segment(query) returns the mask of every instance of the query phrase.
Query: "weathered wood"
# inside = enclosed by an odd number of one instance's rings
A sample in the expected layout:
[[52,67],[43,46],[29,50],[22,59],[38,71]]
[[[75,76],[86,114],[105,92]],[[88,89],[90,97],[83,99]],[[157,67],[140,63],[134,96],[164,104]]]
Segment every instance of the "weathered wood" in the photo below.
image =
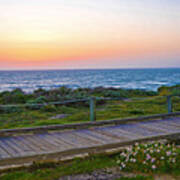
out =
[[169,132],[176,132],[177,131],[178,132],[180,128],[180,127],[176,126],[174,126],[171,124],[157,123],[156,124],[157,126],[168,131]]
[[32,149],[33,152],[37,154],[38,153],[42,151],[40,150],[42,149],[38,148],[38,146],[34,144],[30,141],[27,140],[29,139],[23,136],[17,136],[16,139],[18,139],[19,142],[21,142],[31,149]]
[[12,147],[11,147],[6,143],[4,139],[1,139],[0,142],[0,147],[1,147],[7,151],[10,156],[19,156],[18,152]]
[[31,144],[37,148],[35,149],[39,149],[37,150],[41,152],[48,151],[48,148],[47,147],[42,145],[40,142],[40,141],[35,140],[33,136],[28,135],[26,138],[24,135],[24,138],[29,142],[27,143]]
[[56,133],[56,135],[54,135],[64,143],[70,147],[72,147],[70,148],[77,147],[75,148],[79,147],[79,145],[75,143],[72,139],[68,138],[67,137],[67,136],[61,133]]
[[46,139],[47,143],[51,144],[56,147],[60,148],[63,147],[62,143],[61,143],[54,137],[51,136],[53,135],[46,134],[44,136],[43,134],[45,141]]
[[14,148],[20,156],[28,155],[27,152],[22,148],[24,147],[19,146],[17,142],[18,141],[14,141],[10,138],[9,137],[6,141],[6,142],[9,146]]
[[83,147],[90,146],[91,143],[86,140],[84,140],[84,139],[80,137],[75,135],[76,134],[70,133],[66,133],[63,137],[63,138],[74,145],[74,146],[79,147]]
[[167,130],[166,130],[162,128],[156,127],[158,126],[154,126],[151,124],[141,124],[138,126],[142,126],[140,127],[145,128],[151,131],[154,131],[156,133],[163,134],[164,133],[168,133]]
[[121,134],[121,136],[119,132],[112,131],[110,128],[108,132],[107,129],[103,129],[105,128],[101,129],[96,129],[95,131],[100,134],[103,135],[113,138],[115,138],[119,140],[117,141],[122,140],[126,140],[130,138],[126,136],[128,135]]
[[95,99],[96,98],[92,97],[90,99],[90,118],[91,122],[94,122],[96,120],[95,107]]
[[16,144],[21,150],[22,151],[26,154],[31,155],[36,154],[36,152],[29,146],[28,146],[20,140],[18,138],[12,137],[11,138],[11,142],[12,140],[15,144],[16,142]]
[[2,148],[4,147],[0,145],[0,159],[8,158],[12,157],[10,155],[6,150],[7,149]]
[[84,133],[85,133],[96,138],[96,139],[101,140],[102,143],[103,141],[103,144],[106,144],[110,142],[117,142],[118,140],[119,139],[115,138],[105,135],[101,133],[98,133],[96,130],[92,129],[90,130],[85,130]]
[[103,141],[100,139],[98,139],[85,133],[81,132],[75,132],[77,135],[83,137],[81,138],[85,138],[89,143],[89,141],[93,143],[94,144],[103,144]]
[[153,132],[147,129],[143,128],[137,125],[140,123],[135,123],[137,124],[131,124],[127,126],[128,125],[121,125],[121,129],[125,130],[134,134],[136,134],[142,136],[150,136],[155,134],[155,132]]
[[68,142],[60,136],[59,137],[59,133],[53,133],[50,135],[54,138],[56,138],[56,139],[59,143],[63,145],[63,147],[67,148],[65,149],[70,149],[74,147],[72,143]]
[[42,132],[35,134],[29,134],[19,135],[7,137],[0,137],[0,165],[15,164],[35,161],[39,161],[55,159],[60,159],[64,157],[64,156],[73,155],[81,153],[95,153],[109,149],[131,144],[135,142],[141,142],[149,140],[154,140],[158,139],[165,138],[175,137],[180,135],[180,126],[175,124],[180,122],[180,118],[176,117],[162,120],[154,120],[133,122],[129,121],[129,123],[122,124],[117,122],[116,125],[112,125],[106,126],[72,130],[60,131],[54,131],[47,133]]
[[168,112],[169,114],[172,113],[172,107],[171,96],[167,96],[167,100]]
[[175,122],[167,121],[165,121],[162,123],[168,126],[170,125],[171,126],[178,127],[179,129],[180,125],[180,122],[179,124]]

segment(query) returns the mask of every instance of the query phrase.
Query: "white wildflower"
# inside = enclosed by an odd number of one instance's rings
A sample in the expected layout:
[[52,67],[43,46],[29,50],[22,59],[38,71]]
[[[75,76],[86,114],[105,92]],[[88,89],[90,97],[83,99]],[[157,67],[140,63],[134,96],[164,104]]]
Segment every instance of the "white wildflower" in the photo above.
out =
[[160,151],[161,150],[157,149],[157,153],[160,153]]
[[164,160],[165,158],[163,156],[159,159]]

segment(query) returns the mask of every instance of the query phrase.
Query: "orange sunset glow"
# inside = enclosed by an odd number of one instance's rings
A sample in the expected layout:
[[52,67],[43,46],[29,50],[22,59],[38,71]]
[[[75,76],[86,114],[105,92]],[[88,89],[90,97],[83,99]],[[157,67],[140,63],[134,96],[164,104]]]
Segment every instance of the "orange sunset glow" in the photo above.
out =
[[162,5],[161,1],[143,1],[135,0],[119,1],[115,0],[111,1],[106,0],[102,2],[98,2],[86,0],[79,0],[75,2],[71,0],[65,1],[50,0],[40,1],[27,1],[23,0],[19,1],[16,0],[12,1],[9,0],[0,2],[0,41],[1,45],[0,50],[0,69],[44,69],[83,68],[130,67],[135,64],[138,67],[144,67],[147,65],[151,67],[162,65],[162,67],[180,65],[180,53],[179,49],[180,45],[180,23],[178,19],[180,18],[180,5],[179,1],[174,1],[166,0]]

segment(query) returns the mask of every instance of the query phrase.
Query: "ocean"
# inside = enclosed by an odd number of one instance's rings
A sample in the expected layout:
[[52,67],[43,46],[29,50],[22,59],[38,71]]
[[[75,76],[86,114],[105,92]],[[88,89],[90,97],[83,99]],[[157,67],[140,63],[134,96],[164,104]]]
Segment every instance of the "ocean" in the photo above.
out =
[[151,90],[156,91],[159,87],[164,85],[169,86],[180,84],[180,68],[169,68],[167,69],[112,69],[80,70],[57,70],[35,71],[0,71],[0,91],[6,91],[6,90],[10,91],[17,88],[21,88],[26,92],[31,92],[36,89],[40,88],[49,89],[56,88],[64,86],[71,88],[91,88],[99,86],[108,87],[120,88],[133,89],[138,89]]

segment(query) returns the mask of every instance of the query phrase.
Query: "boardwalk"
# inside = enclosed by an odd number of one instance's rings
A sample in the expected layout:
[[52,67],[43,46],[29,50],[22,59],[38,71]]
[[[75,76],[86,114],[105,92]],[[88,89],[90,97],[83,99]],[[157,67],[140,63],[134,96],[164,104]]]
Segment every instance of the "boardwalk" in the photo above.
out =
[[11,164],[27,163],[38,160],[43,160],[52,158],[54,159],[61,158],[67,155],[71,155],[75,154],[101,151],[103,149],[109,149],[132,143],[136,141],[146,140],[150,139],[166,137],[174,135],[180,135],[180,117],[171,117],[163,119],[157,120],[151,120],[140,122],[123,124],[115,125],[102,126],[72,130],[68,130],[64,131],[61,130],[49,132],[41,132],[29,134],[20,134],[9,136],[0,136],[0,166]]

